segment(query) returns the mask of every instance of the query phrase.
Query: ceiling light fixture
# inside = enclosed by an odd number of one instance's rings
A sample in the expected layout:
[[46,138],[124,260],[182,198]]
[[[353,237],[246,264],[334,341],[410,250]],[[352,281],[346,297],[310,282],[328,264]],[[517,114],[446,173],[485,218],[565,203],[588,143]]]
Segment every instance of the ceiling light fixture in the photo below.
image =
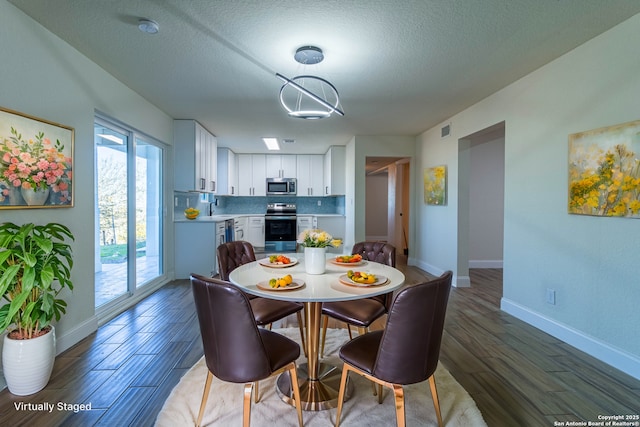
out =
[[159,32],[159,27],[158,23],[152,20],[144,18],[140,18],[138,22],[138,26],[139,30],[145,33],[150,34],[155,34]]
[[280,150],[279,144],[277,138],[269,137],[265,137],[263,138],[262,138],[268,150]]
[[[325,79],[311,75],[300,75],[290,79],[276,72],[276,77],[282,80],[285,84],[281,87],[279,96],[280,102],[291,117],[307,119],[318,119],[330,117],[333,112],[344,117],[344,113],[339,107],[340,101],[338,92],[334,85]],[[313,65],[322,61],[324,57],[321,49],[313,46],[305,46],[298,49],[294,57],[296,61],[304,65]],[[318,108],[318,104],[324,108]]]

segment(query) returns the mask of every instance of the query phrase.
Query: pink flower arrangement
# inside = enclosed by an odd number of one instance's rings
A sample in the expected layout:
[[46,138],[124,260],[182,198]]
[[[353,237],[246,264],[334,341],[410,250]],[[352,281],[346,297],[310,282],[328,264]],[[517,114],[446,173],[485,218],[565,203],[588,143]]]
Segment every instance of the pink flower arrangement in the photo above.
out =
[[11,131],[12,136],[8,139],[4,138],[0,143],[0,203],[8,195],[11,188],[20,189],[46,190],[50,188],[53,192],[62,193],[62,201],[67,200],[72,174],[72,159],[63,153],[64,145],[58,140],[54,143],[44,136],[43,131],[36,134],[35,139],[23,140],[21,135],[12,126]]

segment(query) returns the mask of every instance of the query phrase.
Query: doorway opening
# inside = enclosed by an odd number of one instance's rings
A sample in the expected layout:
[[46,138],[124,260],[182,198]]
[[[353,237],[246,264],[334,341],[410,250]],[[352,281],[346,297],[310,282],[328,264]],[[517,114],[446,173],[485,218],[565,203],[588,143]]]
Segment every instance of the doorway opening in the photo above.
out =
[[365,228],[366,241],[385,241],[395,246],[398,255],[409,256],[409,243],[408,234],[410,203],[410,157],[367,157],[365,169],[366,177],[366,190],[365,201],[366,205]]
[[505,122],[501,122],[459,139],[458,194],[458,282],[465,286],[471,286],[469,269],[503,269],[504,217]]

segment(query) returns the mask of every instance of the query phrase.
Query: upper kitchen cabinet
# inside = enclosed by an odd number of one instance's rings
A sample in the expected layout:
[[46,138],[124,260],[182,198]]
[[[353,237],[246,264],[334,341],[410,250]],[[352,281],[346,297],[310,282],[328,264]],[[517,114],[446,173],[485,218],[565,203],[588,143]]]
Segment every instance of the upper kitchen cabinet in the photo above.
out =
[[174,120],[174,177],[175,191],[192,191],[212,193],[216,191],[217,143],[216,137],[194,120]]
[[319,197],[324,195],[323,191],[324,179],[324,155],[297,155],[297,196],[312,196]]
[[243,196],[266,196],[266,163],[264,154],[237,154],[238,164],[238,195]]
[[268,154],[266,157],[266,177],[271,178],[295,178],[297,173],[296,164],[296,155],[278,155]]
[[238,196],[238,178],[236,154],[228,148],[217,148],[217,178],[218,182],[216,194],[221,196],[225,195],[232,196]]
[[346,148],[343,146],[331,146],[324,156],[324,196],[335,195],[344,195],[346,187],[345,182],[346,175],[345,168],[345,164]]

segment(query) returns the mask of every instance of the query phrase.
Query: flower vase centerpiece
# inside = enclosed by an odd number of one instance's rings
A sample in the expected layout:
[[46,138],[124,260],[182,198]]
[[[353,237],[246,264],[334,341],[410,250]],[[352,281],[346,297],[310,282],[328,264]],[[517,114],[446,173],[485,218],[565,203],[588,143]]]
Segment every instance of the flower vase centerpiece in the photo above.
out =
[[70,201],[70,191],[72,159],[64,154],[65,147],[58,139],[54,142],[44,136],[44,132],[38,132],[33,139],[26,140],[15,128],[11,127],[11,137],[0,140],[0,202],[3,202],[8,196],[10,205],[20,204],[16,201],[19,189],[22,200],[29,206],[42,206],[46,204],[51,193],[57,193],[57,200],[64,204]]
[[340,239],[334,239],[330,234],[325,231],[316,229],[306,229],[298,237],[297,241],[304,249],[304,261],[306,274],[322,274],[325,272],[326,260],[326,250],[328,246],[337,247],[343,243]]

